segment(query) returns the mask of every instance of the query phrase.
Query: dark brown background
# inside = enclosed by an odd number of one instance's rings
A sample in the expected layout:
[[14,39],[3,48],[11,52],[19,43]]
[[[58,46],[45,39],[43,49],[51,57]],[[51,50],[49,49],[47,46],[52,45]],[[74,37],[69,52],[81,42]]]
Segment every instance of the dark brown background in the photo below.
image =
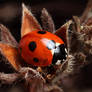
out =
[[0,23],[1,23],[5,25],[10,29],[12,33],[16,38],[19,42],[20,36],[19,32],[20,34],[21,20],[21,4],[24,3],[30,8],[31,5],[31,9],[32,11],[39,21],[40,23],[40,15],[42,8],[46,8],[49,12],[53,18],[53,19],[55,23],[56,29],[58,28],[68,20],[74,15],[80,16],[85,8],[86,4],[87,4],[87,0],[0,0]]

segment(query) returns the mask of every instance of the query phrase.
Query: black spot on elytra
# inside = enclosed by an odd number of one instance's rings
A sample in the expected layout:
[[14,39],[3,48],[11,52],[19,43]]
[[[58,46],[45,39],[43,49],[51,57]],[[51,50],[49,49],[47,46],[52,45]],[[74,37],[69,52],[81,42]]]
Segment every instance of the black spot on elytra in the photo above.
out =
[[45,34],[47,32],[45,31],[38,31],[39,34]]
[[37,58],[33,58],[34,63],[35,62],[39,62],[39,59]]
[[36,43],[37,42],[33,41],[29,43],[29,47],[30,51],[34,52],[33,51],[36,49],[37,45],[36,47]]

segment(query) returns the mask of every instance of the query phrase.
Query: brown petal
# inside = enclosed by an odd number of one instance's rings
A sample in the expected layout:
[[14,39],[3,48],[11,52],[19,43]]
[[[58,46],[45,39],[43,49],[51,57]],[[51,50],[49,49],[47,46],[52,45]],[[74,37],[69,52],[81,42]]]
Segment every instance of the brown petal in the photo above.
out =
[[46,30],[52,33],[56,32],[55,31],[55,26],[52,18],[48,12],[45,8],[43,8],[41,18],[44,30]]
[[58,29],[56,30],[55,34],[61,38],[61,40],[62,38],[66,45],[67,43],[67,39],[66,34],[67,36],[66,31],[67,31],[69,27],[72,22],[71,20],[69,21]]
[[38,22],[34,16],[31,12],[31,11],[28,10],[24,4],[22,4],[23,9],[22,22],[21,33],[21,37],[32,31],[36,30],[40,30],[41,28],[40,24]]
[[2,54],[3,55],[4,55],[11,65],[17,70],[19,70],[21,66],[20,65],[21,59],[19,54],[17,48],[14,47],[10,45],[3,43],[0,42],[0,51]]
[[0,29],[1,35],[0,33],[1,38],[0,36],[1,39],[0,40],[6,43],[8,43],[16,47],[18,46],[18,44],[14,37],[12,35],[9,31],[4,25],[0,24]]

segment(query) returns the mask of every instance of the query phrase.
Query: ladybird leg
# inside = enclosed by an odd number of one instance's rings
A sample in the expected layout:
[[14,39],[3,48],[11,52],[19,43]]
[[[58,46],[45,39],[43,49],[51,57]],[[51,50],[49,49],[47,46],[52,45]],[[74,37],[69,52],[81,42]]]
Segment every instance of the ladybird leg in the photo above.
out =
[[51,64],[51,65],[47,67],[47,75],[46,76],[47,80],[50,80],[54,78],[56,71],[55,66],[54,68],[54,64]]
[[43,72],[42,68],[41,67],[37,67],[37,71],[39,72]]

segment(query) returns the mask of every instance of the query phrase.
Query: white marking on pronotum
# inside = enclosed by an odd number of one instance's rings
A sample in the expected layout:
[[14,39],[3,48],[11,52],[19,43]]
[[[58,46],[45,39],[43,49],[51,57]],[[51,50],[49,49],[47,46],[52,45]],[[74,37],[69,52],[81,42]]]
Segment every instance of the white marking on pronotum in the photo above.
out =
[[61,43],[56,43],[56,47],[58,47],[60,44]]
[[62,60],[65,61],[65,59]]
[[61,44],[59,43],[57,43],[55,44],[56,48],[51,50],[52,55],[54,55],[54,53],[59,53],[60,50],[58,46]]
[[67,58],[67,53],[66,56]]
[[56,65],[60,65],[61,64],[61,60],[57,60]]
[[54,53],[59,53],[60,52],[60,48],[58,47],[56,48],[51,50],[52,55],[54,55]]

